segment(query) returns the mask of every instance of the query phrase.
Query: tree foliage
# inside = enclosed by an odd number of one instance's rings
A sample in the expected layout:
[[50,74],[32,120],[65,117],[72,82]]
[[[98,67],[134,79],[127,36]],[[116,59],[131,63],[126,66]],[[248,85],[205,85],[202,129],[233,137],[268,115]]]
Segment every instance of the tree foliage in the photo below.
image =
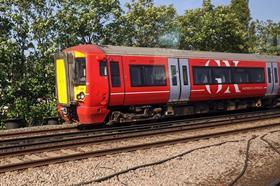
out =
[[63,48],[82,43],[95,43],[100,44],[115,43],[115,42],[112,36],[116,33],[116,30],[119,30],[119,24],[117,24],[121,15],[121,10],[119,1],[113,0],[63,0],[59,6],[57,15],[57,37],[57,41],[61,46],[59,47]]
[[125,4],[128,10],[126,14],[122,16],[123,30],[125,34],[124,41],[124,45],[132,46],[151,47],[160,47],[160,38],[166,34],[174,31],[174,27],[176,27],[175,22],[176,15],[176,11],[173,6],[162,6],[156,7],[152,0],[141,0],[137,1],[133,0],[131,3]]
[[269,54],[276,55],[280,55],[280,23],[274,23],[274,22],[270,20],[266,22],[260,21],[258,21],[254,22],[255,41],[256,42],[252,44],[255,46],[255,52],[262,54]]
[[244,50],[246,41],[245,39],[246,33],[242,28],[241,24],[236,17],[234,13],[231,12],[229,7],[222,6],[214,7],[208,4],[207,7],[205,7],[193,10],[187,10],[185,14],[180,18],[181,28],[181,38],[180,47],[184,49],[200,50],[228,52],[241,52]]
[[204,0],[201,8],[189,10],[182,16],[178,16],[173,6],[156,6],[152,0],[133,0],[122,8],[119,0],[0,0],[0,120],[9,117],[23,117],[32,123],[39,122],[44,116],[56,115],[55,86],[53,55],[57,52],[71,45],[92,43],[148,47],[169,47],[196,50],[239,52],[253,52],[280,55],[279,49],[280,41],[280,23],[251,21],[248,0],[232,0],[230,6],[213,6],[210,0]]
[[230,7],[232,12],[233,13],[235,14],[239,21],[242,25],[245,30],[249,30],[248,29],[250,25],[250,22],[251,18],[249,6],[249,0],[232,0],[231,3]]

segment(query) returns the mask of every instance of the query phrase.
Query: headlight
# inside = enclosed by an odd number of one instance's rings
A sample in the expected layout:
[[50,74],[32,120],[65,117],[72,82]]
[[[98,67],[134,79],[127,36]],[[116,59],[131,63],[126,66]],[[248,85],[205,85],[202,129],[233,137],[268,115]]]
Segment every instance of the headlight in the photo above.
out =
[[85,94],[82,92],[81,92],[77,95],[77,99],[80,101],[84,100],[85,98]]
[[62,114],[67,115],[68,113],[67,108],[63,107],[61,109]]

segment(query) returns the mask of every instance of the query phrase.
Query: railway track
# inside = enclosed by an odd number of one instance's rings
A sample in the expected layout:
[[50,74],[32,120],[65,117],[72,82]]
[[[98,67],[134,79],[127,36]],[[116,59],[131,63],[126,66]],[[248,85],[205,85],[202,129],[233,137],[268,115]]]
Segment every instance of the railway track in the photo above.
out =
[[77,126],[68,126],[66,127],[52,128],[48,129],[44,129],[28,131],[9,132],[5,133],[0,133],[0,139],[5,139],[18,138],[20,135],[20,138],[23,138],[25,136],[37,136],[47,134],[67,133],[71,132],[78,131]]
[[[99,134],[94,133],[90,135],[86,133],[90,131],[81,132],[87,136],[71,136],[64,139],[62,138],[49,141],[36,141],[31,143],[15,144],[3,146],[0,149],[0,158],[10,158],[11,162],[0,166],[0,173],[10,171],[45,165],[73,160],[84,159],[82,158],[94,157],[122,152],[126,152],[141,149],[149,148],[178,143],[209,138],[241,132],[279,126],[280,123],[275,123],[263,125],[256,125],[238,129],[226,130],[227,126],[234,124],[240,124],[240,123],[257,121],[280,117],[280,111],[273,111],[268,112],[261,112],[248,114],[233,115],[222,118],[209,118],[192,121],[188,120],[180,120],[172,122],[164,122],[160,124],[155,123],[148,128],[140,125],[136,131],[131,125],[127,128],[123,127],[118,128],[117,132],[111,129],[106,129],[107,133],[103,131],[105,133]],[[155,142],[151,143],[139,144],[95,151],[89,150],[90,151],[73,150],[73,147],[79,147],[90,144],[100,144],[113,142],[136,138],[180,132],[187,131],[198,131],[208,128],[225,128],[225,130],[220,132],[198,135],[175,139]],[[27,160],[22,160],[15,158],[15,155],[25,155],[27,154],[31,154]],[[33,154],[36,153],[40,153],[43,152],[48,152],[51,157],[41,157]],[[56,154],[51,152],[51,151],[63,149],[61,154]]]
[[57,134],[53,134],[42,136],[32,136],[20,138],[12,139],[6,139],[0,140],[0,157],[9,156],[12,152],[14,156],[15,155],[20,155],[30,153],[35,153],[44,151],[49,150],[55,150],[63,148],[69,148],[89,144],[94,144],[111,141],[121,140],[134,137],[139,137],[160,134],[183,131],[193,129],[199,129],[209,127],[215,127],[227,125],[231,124],[233,122],[243,122],[250,121],[258,119],[266,119],[280,116],[280,112],[278,111],[276,112],[264,112],[261,116],[259,112],[257,113],[250,113],[250,115],[238,115],[234,114],[230,116],[218,117],[208,117],[200,119],[193,120],[186,119],[169,122],[153,123],[145,125],[136,125],[125,127],[113,128],[101,129],[93,131],[84,131],[67,133]]
[[[35,145],[29,142],[36,141],[52,141],[52,139],[61,139],[66,137],[91,136],[96,134],[100,134],[107,133],[105,134],[119,133],[125,131],[130,131],[135,130],[135,131],[147,129],[161,128],[175,124],[182,123],[182,122],[190,124],[201,124],[213,121],[231,120],[235,119],[263,117],[264,115],[269,116],[277,115],[280,111],[278,110],[269,110],[267,111],[258,111],[241,113],[237,113],[224,115],[208,116],[204,116],[200,118],[180,119],[175,120],[144,124],[134,124],[126,126],[115,127],[94,129],[95,130],[85,130],[81,131],[75,126],[64,128],[47,129],[35,131],[29,131],[19,132],[7,134],[0,134],[0,146],[9,146],[9,144],[14,144],[18,145],[27,142],[27,145]],[[10,137],[16,136],[16,138],[12,138]]]

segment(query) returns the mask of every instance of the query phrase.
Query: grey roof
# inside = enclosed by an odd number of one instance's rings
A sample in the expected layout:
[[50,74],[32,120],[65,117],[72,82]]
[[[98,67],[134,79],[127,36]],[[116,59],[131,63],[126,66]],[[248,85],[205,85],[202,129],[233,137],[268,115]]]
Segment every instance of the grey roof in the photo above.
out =
[[183,58],[196,58],[215,59],[236,60],[261,61],[276,62],[280,62],[280,56],[263,55],[253,54],[230,53],[216,52],[193,51],[183,50],[171,49],[159,48],[155,48],[133,47],[115,46],[107,45],[101,45],[103,46],[98,46],[99,48],[109,55],[115,55],[136,56],[162,56],[166,57]]

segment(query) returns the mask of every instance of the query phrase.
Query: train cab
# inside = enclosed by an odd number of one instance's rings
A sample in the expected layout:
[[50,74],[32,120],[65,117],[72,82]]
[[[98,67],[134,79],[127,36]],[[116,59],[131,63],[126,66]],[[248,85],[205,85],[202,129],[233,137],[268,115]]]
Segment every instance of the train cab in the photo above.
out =
[[[83,45],[66,49],[55,57],[56,77],[56,90],[58,105],[58,111],[65,121],[78,121],[85,124],[102,123],[108,111],[107,109],[108,99],[108,80],[102,76],[107,75],[107,62],[105,56],[99,49],[94,47],[93,45],[89,46]],[[103,70],[101,73],[99,69],[100,66]]]

